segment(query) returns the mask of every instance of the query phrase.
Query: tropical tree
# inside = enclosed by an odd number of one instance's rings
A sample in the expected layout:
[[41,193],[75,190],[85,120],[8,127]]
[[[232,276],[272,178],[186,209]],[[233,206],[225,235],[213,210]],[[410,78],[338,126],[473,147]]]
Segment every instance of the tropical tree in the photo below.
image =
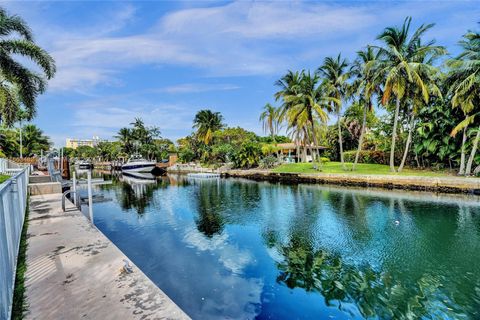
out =
[[48,136],[44,135],[43,131],[34,125],[32,124],[28,124],[23,127],[23,154],[28,157],[38,155],[43,151],[48,151],[52,145],[50,141]]
[[388,27],[376,38],[382,42],[384,46],[375,46],[379,51],[380,58],[375,62],[369,63],[369,67],[375,66],[376,72],[376,78],[383,81],[383,90],[382,103],[385,107],[390,104],[394,96],[395,98],[395,107],[390,152],[390,168],[392,172],[396,172],[394,164],[395,146],[397,138],[397,130],[401,103],[402,103],[409,86],[416,87],[424,102],[428,104],[429,96],[429,92],[428,87],[422,74],[432,67],[424,60],[427,55],[436,56],[444,53],[444,47],[434,46],[434,41],[430,41],[426,43],[421,42],[422,36],[435,24],[423,24],[410,36],[411,17],[407,17],[404,22],[401,28],[395,27]]
[[471,31],[464,35],[464,39],[460,43],[464,51],[455,59],[449,60],[450,71],[448,75],[448,79],[451,84],[450,89],[452,96],[452,108],[460,107],[466,118],[454,128],[451,134],[455,136],[458,131],[463,130],[463,134],[461,150],[461,161],[459,174],[471,175],[471,169],[480,138],[480,130],[477,131],[466,167],[465,166],[465,146],[467,138],[467,127],[474,122],[475,118],[480,111],[480,33]]
[[132,150],[133,142],[133,138],[131,129],[125,127],[120,129],[115,137],[117,139],[122,143],[122,149],[125,153],[130,154]]
[[213,112],[210,110],[201,110],[195,115],[193,128],[197,128],[196,134],[197,138],[205,144],[209,145],[213,137],[214,132],[224,127],[223,121],[223,117],[220,112]]
[[[9,15],[4,9],[0,8],[0,119],[5,125],[10,126],[14,124],[18,119],[19,113],[23,109],[27,112],[27,120],[32,119],[36,112],[36,100],[37,96],[45,91],[46,87],[46,80],[51,79],[55,73],[55,64],[53,58],[44,50],[35,43],[30,29],[23,19],[15,15]],[[18,55],[38,66],[42,73],[31,70],[16,59]]]
[[[306,71],[302,71],[301,76],[300,87],[297,94],[284,97],[284,100],[292,104],[290,108],[286,111],[286,119],[289,126],[296,126],[301,128],[305,128],[306,132],[310,130],[309,141],[314,143],[314,147],[318,147],[318,142],[315,125],[317,119],[324,123],[328,120],[328,116],[327,111],[329,102],[335,99],[327,96],[328,92],[325,85],[321,83],[318,75]],[[312,155],[316,154],[312,151]]]
[[269,133],[274,143],[276,142],[275,137],[278,132],[280,123],[279,120],[279,113],[278,109],[273,106],[269,103],[268,103],[264,106],[263,111],[260,115],[259,121],[263,123],[263,128],[265,133]]
[[375,80],[375,69],[369,66],[371,64],[375,64],[378,58],[378,50],[376,50],[369,45],[365,50],[359,51],[357,53],[357,58],[354,62],[352,67],[351,74],[355,78],[351,87],[352,95],[358,95],[359,102],[363,104],[363,109],[362,124],[360,136],[353,166],[351,170],[355,170],[362,149],[367,123],[367,115],[369,112],[373,112],[372,96],[379,91],[379,85]]
[[347,60],[341,57],[340,53],[336,58],[330,57],[325,58],[323,65],[316,71],[325,78],[324,80],[328,87],[329,95],[335,99],[330,102],[330,110],[335,112],[337,117],[338,135],[338,140],[340,151],[340,158],[344,171],[345,167],[343,153],[343,147],[341,125],[341,119],[342,101],[346,98],[347,85],[347,81],[349,77],[349,73],[347,71],[348,64]]
[[[305,143],[314,144],[316,148],[318,144],[316,125],[318,119],[324,123],[328,120],[328,116],[327,112],[330,102],[338,100],[333,97],[329,96],[329,92],[324,84],[320,82],[320,78],[317,74],[313,74],[303,69],[301,73],[294,73],[290,71],[275,84],[282,89],[276,93],[275,97],[283,100],[280,113],[280,119],[286,121],[288,130],[295,133],[294,141],[298,143],[302,140],[305,148]],[[315,154],[312,150],[313,159],[315,162]],[[304,138],[299,139],[300,135]]]

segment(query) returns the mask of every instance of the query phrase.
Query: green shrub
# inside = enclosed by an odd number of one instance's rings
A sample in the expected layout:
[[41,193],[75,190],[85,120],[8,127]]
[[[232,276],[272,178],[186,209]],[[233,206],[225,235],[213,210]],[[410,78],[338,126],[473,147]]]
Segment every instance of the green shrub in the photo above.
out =
[[232,160],[236,168],[250,168],[258,165],[258,162],[262,153],[261,148],[258,142],[254,141],[247,141],[242,144],[238,150],[234,155]]
[[[379,164],[388,164],[389,160],[389,154],[386,153],[382,151],[376,150],[362,150],[359,155],[359,159],[358,162],[360,163]],[[353,150],[351,151],[347,151],[343,153],[345,162],[354,162],[357,150]]]
[[278,160],[275,156],[271,155],[270,155],[263,158],[259,161],[259,167],[263,169],[269,169],[273,168],[278,164]]
[[321,157],[319,159],[321,164],[322,163],[326,163],[330,162],[330,159],[326,157]]

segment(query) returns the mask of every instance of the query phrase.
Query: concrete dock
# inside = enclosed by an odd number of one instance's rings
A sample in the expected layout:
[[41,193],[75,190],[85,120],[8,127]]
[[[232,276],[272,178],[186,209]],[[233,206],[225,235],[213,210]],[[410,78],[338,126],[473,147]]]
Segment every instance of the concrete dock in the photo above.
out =
[[99,231],[92,225],[86,217],[67,201],[67,212],[61,212],[61,193],[53,194],[30,196],[26,284],[26,295],[28,306],[27,319],[190,319],[187,315],[140,270],[132,262],[133,272],[129,274],[123,270],[125,255]]

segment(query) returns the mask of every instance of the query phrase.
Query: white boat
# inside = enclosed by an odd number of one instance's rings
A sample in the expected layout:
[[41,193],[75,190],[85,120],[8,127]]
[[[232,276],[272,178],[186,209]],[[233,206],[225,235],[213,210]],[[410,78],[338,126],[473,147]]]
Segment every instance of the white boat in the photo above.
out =
[[75,166],[79,169],[89,169],[93,168],[93,167],[92,163],[88,160],[80,159],[75,162]]
[[121,168],[123,172],[151,172],[156,166],[156,162],[147,160],[140,156],[141,155],[136,154],[131,157],[127,162],[128,163],[123,164]]

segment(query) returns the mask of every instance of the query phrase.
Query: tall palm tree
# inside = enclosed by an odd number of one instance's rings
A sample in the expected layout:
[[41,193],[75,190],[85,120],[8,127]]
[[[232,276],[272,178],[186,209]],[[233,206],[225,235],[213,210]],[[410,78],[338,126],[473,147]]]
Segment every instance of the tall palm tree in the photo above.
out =
[[[316,74],[312,74],[308,71],[302,71],[298,88],[295,89],[296,93],[283,96],[283,99],[286,105],[285,116],[289,127],[294,126],[308,128],[312,134],[310,134],[311,138],[310,142],[313,142],[315,148],[318,147],[317,135],[315,134],[316,130],[315,123],[318,118],[321,122],[326,122],[328,119],[328,115],[326,110],[328,110],[330,102],[338,102],[338,100],[328,95],[330,92],[324,83],[320,83],[320,77]],[[312,151],[313,160],[316,161],[315,153]]]
[[220,112],[213,112],[210,110],[201,110],[195,115],[193,128],[196,128],[197,130],[196,134],[198,139],[202,141],[204,144],[209,145],[213,137],[213,133],[223,128],[224,126],[223,121],[223,117]]
[[452,95],[452,108],[460,107],[465,115],[465,119],[456,126],[451,134],[455,135],[458,131],[463,130],[463,135],[461,151],[461,161],[459,174],[471,175],[471,169],[480,138],[480,129],[477,132],[466,167],[465,166],[465,145],[467,138],[467,127],[474,122],[475,118],[480,112],[480,33],[471,31],[464,35],[464,39],[460,43],[464,51],[456,58],[448,62],[450,69],[447,82],[450,86],[450,92]]
[[279,126],[279,110],[273,106],[269,103],[267,103],[264,107],[259,119],[263,124],[263,128],[266,133],[270,133],[271,138],[274,143],[276,142],[275,137],[278,132]]
[[[45,91],[46,87],[46,80],[51,79],[54,75],[56,70],[53,58],[44,50],[34,42],[32,33],[27,24],[20,17],[13,15],[9,15],[4,9],[0,8],[0,119],[6,126],[12,126],[17,119],[19,111],[24,108],[28,116],[27,120],[30,120],[35,115],[36,109],[36,100],[37,96]],[[15,56],[20,56],[32,62],[43,72],[41,73],[36,72],[23,65],[15,59]]]
[[395,99],[395,107],[393,129],[391,142],[390,159],[390,170],[395,173],[394,159],[397,134],[400,106],[410,85],[417,87],[426,104],[429,98],[429,92],[420,71],[429,66],[423,62],[419,62],[419,57],[423,57],[429,55],[438,55],[444,52],[444,47],[434,46],[434,40],[424,44],[421,43],[421,37],[435,24],[422,24],[410,37],[410,31],[411,17],[407,17],[404,22],[401,28],[393,27],[388,27],[376,38],[382,42],[384,46],[375,46],[379,50],[380,58],[376,61],[377,78],[383,80],[383,89],[382,104],[385,106],[389,105],[394,95]]
[[338,138],[340,153],[340,157],[343,169],[345,170],[343,151],[343,146],[341,124],[341,119],[342,101],[346,98],[347,82],[349,75],[347,71],[348,64],[347,60],[341,57],[340,53],[336,58],[330,57],[325,58],[323,65],[316,71],[324,77],[329,89],[329,95],[336,99],[330,102],[330,109],[336,112],[338,129]]
[[132,133],[131,129],[125,127],[120,129],[115,137],[119,141],[120,141],[122,145],[122,149],[126,154],[130,154],[133,140]]
[[[424,107],[429,100],[429,98],[425,99],[422,92],[423,89],[412,84],[408,86],[408,91],[407,93],[408,97],[406,100],[408,116],[407,115],[408,134],[401,162],[398,169],[398,173],[402,171],[406,161],[412,140],[412,137],[415,126],[415,118],[422,107]],[[439,81],[439,70],[430,64],[433,62],[419,61],[417,68],[417,71],[421,78],[429,95],[430,96],[434,95],[439,98],[442,98],[442,94],[437,84]]]
[[352,67],[351,74],[355,77],[351,87],[353,92],[351,93],[358,95],[360,102],[364,104],[363,111],[362,126],[357,149],[353,166],[351,166],[354,171],[358,162],[362,147],[366,129],[367,117],[367,112],[373,112],[372,95],[379,91],[378,87],[379,83],[375,81],[375,68],[369,67],[369,63],[374,65],[379,56],[378,51],[370,46],[368,46],[365,50],[357,52],[357,58],[354,62]]

